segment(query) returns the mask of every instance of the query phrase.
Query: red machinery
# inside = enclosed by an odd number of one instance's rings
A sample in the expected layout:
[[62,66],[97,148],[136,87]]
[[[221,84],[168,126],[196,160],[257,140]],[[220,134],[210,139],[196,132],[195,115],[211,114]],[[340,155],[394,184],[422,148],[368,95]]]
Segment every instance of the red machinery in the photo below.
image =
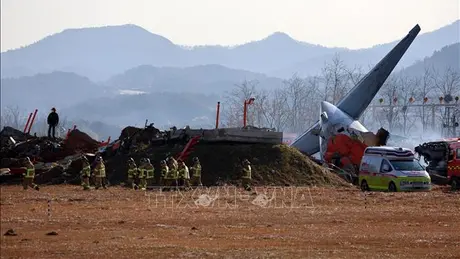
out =
[[177,160],[180,160],[185,161],[190,153],[193,151],[193,147],[197,144],[199,143],[200,135],[199,135],[190,139],[186,145],[181,153],[177,156]]
[[367,146],[367,145],[360,141],[361,140],[354,139],[344,134],[339,134],[330,138],[327,144],[327,150],[324,155],[324,160],[328,163],[333,164],[338,167],[343,169],[347,168],[348,170],[352,165],[355,170],[360,165],[361,159]]
[[389,136],[389,132],[382,128],[375,134],[368,132],[362,133],[356,132],[356,134],[361,134],[362,139],[358,138],[358,136],[351,136],[347,134],[337,134],[329,138],[327,145],[326,152],[324,153],[323,160],[342,176],[351,182],[355,182],[357,178],[362,157],[363,157],[365,149],[369,146],[385,146]]
[[432,181],[436,183],[436,179],[442,184],[444,179],[446,183],[451,184],[453,189],[457,189],[460,185],[460,138],[454,138],[450,139],[446,139],[441,141],[428,142],[420,145],[415,148],[415,152],[422,156],[428,165],[426,169],[432,177]]

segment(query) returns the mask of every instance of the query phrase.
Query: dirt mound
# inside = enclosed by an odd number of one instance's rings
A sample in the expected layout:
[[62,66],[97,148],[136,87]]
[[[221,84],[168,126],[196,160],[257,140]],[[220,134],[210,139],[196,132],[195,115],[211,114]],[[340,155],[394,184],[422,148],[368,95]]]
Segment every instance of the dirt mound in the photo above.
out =
[[[343,186],[347,185],[341,178],[325,169],[311,160],[296,149],[285,145],[253,144],[209,144],[199,143],[194,149],[186,161],[189,166],[191,163],[191,159],[195,156],[199,157],[202,165],[202,181],[204,185],[215,185],[223,183],[237,184],[242,169],[241,164],[242,160],[246,158],[250,160],[252,164],[253,174],[253,182],[257,185],[290,185]],[[181,151],[180,147],[176,146],[173,150],[169,147],[154,148],[131,155],[137,161],[143,157],[149,157],[155,167],[156,178],[159,178],[159,162],[170,154],[174,155]],[[126,179],[126,162],[129,156],[127,155],[118,155],[107,159],[108,176],[111,183],[117,183]]]
[[268,145],[263,144],[251,145],[218,144],[212,145],[197,145],[189,160],[194,156],[198,156],[203,165],[203,182],[214,182],[219,179],[225,182],[236,183],[242,171],[241,166],[243,159],[247,158],[251,161],[253,172],[253,183],[260,185],[316,185],[320,186],[329,185],[344,185],[342,179],[322,167],[311,160],[296,149],[285,145]]

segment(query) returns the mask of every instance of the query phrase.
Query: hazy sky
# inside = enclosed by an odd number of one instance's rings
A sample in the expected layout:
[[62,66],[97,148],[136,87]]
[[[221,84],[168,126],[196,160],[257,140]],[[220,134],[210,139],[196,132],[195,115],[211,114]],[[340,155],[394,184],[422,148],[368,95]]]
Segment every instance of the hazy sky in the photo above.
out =
[[178,44],[191,45],[213,44],[230,45],[261,39],[276,31],[283,31],[298,40],[330,46],[356,48],[369,47],[373,45],[392,41],[400,38],[418,22],[422,28],[422,32],[432,31],[459,19],[459,0],[282,0],[100,0],[1,0],[1,51],[30,44],[48,35],[59,32],[67,28],[74,28],[124,24],[136,24],[154,33],[164,36]]

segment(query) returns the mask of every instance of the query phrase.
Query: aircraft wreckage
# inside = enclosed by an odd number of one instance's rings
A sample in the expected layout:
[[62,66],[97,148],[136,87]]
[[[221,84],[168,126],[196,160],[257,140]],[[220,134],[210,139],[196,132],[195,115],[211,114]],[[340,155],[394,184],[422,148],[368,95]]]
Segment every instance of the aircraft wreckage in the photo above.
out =
[[[358,121],[386,80],[421,30],[418,23],[372,70],[359,81],[337,105],[337,106],[325,101],[321,102],[320,118],[315,124],[293,141],[291,145],[299,150],[303,153],[311,156],[319,152],[321,160],[325,160],[330,163],[332,153],[337,153],[342,156],[355,157],[349,160],[360,160],[364,151],[367,146],[376,146],[385,145],[389,137],[389,133],[381,128],[377,134],[370,132]],[[331,140],[336,138],[336,142],[342,142],[331,146]],[[357,154],[349,154],[354,151]],[[354,145],[349,143],[354,141]]]

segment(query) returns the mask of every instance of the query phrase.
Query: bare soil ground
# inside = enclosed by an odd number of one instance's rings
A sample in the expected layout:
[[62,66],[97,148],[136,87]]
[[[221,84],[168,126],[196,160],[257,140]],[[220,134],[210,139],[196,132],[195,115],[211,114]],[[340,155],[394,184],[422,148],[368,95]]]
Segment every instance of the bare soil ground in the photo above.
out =
[[[231,188],[194,191],[179,194],[136,191],[115,187],[104,190],[83,191],[77,186],[60,185],[56,186],[45,186],[38,192],[31,190],[23,191],[20,186],[1,186],[1,258],[94,258],[102,256],[109,258],[323,258],[460,258],[460,193],[450,193],[441,189],[423,193],[364,193],[352,188],[335,189],[331,188],[298,188],[258,189],[258,193],[251,194]],[[14,229],[16,236],[2,235],[10,229]],[[47,217],[47,204],[50,199],[51,217]],[[54,230],[58,235],[46,235]]]

